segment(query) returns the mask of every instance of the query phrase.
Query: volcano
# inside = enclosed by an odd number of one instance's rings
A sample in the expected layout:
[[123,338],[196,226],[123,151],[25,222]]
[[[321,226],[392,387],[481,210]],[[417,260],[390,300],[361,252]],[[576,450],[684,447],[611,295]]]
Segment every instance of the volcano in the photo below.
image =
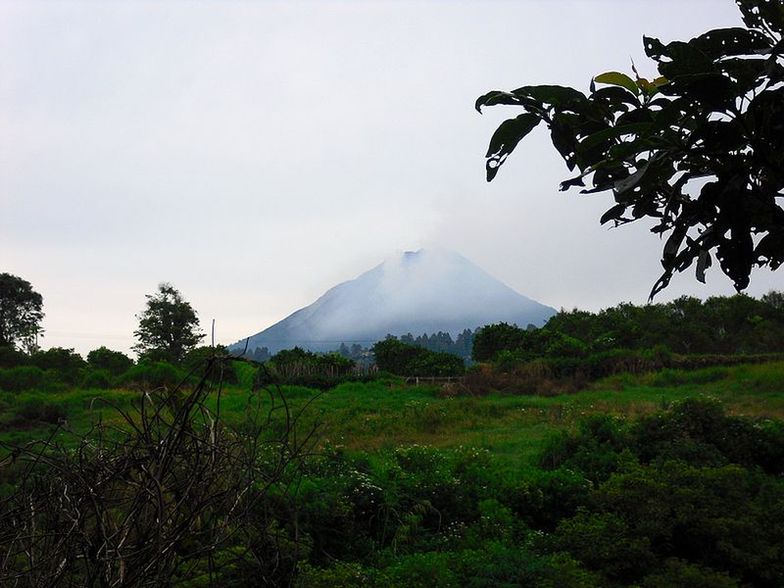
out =
[[[541,327],[557,310],[524,296],[501,282],[461,255],[450,251],[420,249],[415,252],[406,252],[384,262],[354,279],[336,285],[310,305],[298,310],[279,322],[250,337],[247,341],[248,352],[266,346],[271,353],[296,346],[312,351],[329,351],[337,349],[341,343],[369,346],[389,334],[396,335],[447,332],[454,336],[466,329],[474,329],[487,324],[504,322],[524,327],[530,324]],[[230,350],[241,352],[247,344],[244,339],[230,346]]]

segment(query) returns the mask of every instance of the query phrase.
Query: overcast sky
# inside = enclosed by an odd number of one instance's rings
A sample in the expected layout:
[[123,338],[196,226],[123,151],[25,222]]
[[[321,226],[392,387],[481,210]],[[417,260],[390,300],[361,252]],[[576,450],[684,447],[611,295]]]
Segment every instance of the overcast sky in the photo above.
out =
[[[472,109],[475,99],[486,91],[539,83],[559,83],[587,90],[591,76],[609,70],[629,71],[632,58],[643,76],[655,74],[640,43],[643,32],[667,40],[689,38],[710,28],[741,24],[732,0],[389,2],[22,2],[0,1],[0,270],[24,277],[43,295],[46,315],[43,345],[73,347],[84,353],[102,344],[128,351],[145,297],[162,281],[172,282],[196,308],[205,327],[216,318],[218,342],[228,343],[261,330],[312,301],[334,284],[350,279],[398,252],[436,245],[458,251],[518,291],[550,306],[596,310],[623,301],[643,303],[659,273],[660,242],[645,223],[609,230],[597,222],[612,196],[558,192],[558,183],[569,175],[541,127],[514,153],[492,184],[485,183],[483,154],[494,128],[512,112],[490,108],[482,117]],[[704,287],[691,274],[675,279],[660,301],[688,293],[702,297],[733,292],[729,281],[714,267]],[[784,286],[784,274],[756,272],[749,292],[756,295]]]

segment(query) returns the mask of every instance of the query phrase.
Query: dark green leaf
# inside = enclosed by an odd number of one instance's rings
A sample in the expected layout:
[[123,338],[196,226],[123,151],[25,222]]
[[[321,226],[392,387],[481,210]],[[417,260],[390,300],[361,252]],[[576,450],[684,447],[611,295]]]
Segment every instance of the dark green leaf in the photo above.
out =
[[710,267],[712,263],[711,257],[708,251],[704,249],[700,251],[697,263],[696,272],[696,279],[702,283],[705,283],[705,273],[706,269]]
[[780,33],[784,33],[784,4],[779,0],[735,0],[741,12],[744,22],[749,28],[762,29],[766,26],[771,29]]
[[600,220],[600,224],[604,224],[611,220],[618,221],[621,217],[627,207],[626,204],[616,204],[603,214]]
[[585,173],[565,181],[561,182],[559,187],[560,191],[567,191],[570,187],[579,186],[585,186],[584,181]]
[[709,31],[690,41],[693,46],[712,59],[717,59],[723,57],[739,55],[748,55],[770,49],[772,44],[770,39],[757,31],[740,28],[723,28]]
[[784,262],[784,229],[780,228],[762,238],[756,248],[755,253],[758,260],[762,259],[763,263],[768,263],[773,270],[778,269]]
[[572,88],[556,85],[541,85],[537,86],[523,86],[511,92],[518,97],[526,97],[558,107],[562,107],[574,102],[586,101],[586,95]]
[[668,56],[668,52],[667,48],[659,39],[651,37],[643,36],[644,49],[647,56],[657,60],[661,57]]
[[686,235],[687,230],[685,226],[681,225],[675,228],[670,236],[665,243],[663,250],[663,263],[668,260],[672,260],[676,257],[682,243]]
[[593,134],[587,137],[580,142],[580,147],[587,149],[596,146],[609,139],[614,139],[633,134],[640,135],[649,131],[652,127],[652,123],[638,123],[634,124],[630,124],[615,126]]
[[492,136],[486,156],[487,160],[486,165],[487,181],[491,181],[497,173],[498,169],[520,141],[534,128],[538,125],[541,120],[537,115],[526,113],[503,122]]
[[614,110],[622,109],[623,110],[628,110],[628,106],[639,107],[640,103],[637,97],[621,88],[616,86],[609,86],[600,88],[592,92],[591,98],[609,106]]
[[626,178],[619,180],[615,183],[614,188],[617,193],[622,193],[632,189],[641,182],[648,169],[649,164],[644,164],[631,175]]
[[520,105],[521,101],[520,98],[508,92],[501,91],[495,90],[497,91],[492,91],[478,98],[475,104],[475,109],[481,113],[481,109],[483,106],[506,105]]

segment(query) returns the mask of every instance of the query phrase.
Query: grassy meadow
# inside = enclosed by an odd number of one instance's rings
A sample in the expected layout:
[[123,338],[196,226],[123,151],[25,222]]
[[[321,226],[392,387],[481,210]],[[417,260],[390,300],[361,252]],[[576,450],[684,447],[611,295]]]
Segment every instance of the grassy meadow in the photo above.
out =
[[[303,430],[317,424],[319,444],[343,447],[349,453],[383,451],[414,444],[446,449],[467,446],[488,450],[510,469],[524,467],[534,460],[547,438],[560,431],[573,429],[580,420],[590,415],[605,414],[631,419],[667,408],[677,401],[693,397],[710,398],[721,403],[729,415],[784,419],[784,362],[709,368],[692,371],[666,369],[652,374],[615,376],[597,381],[581,392],[551,396],[492,394],[484,396],[457,396],[445,394],[440,386],[409,386],[394,378],[366,383],[345,383],[325,392],[297,386],[284,386],[280,388],[293,413],[301,411],[300,426]],[[83,431],[99,420],[119,426],[124,424],[113,407],[130,408],[140,392],[132,390],[76,389],[62,392],[40,392],[0,393],[0,441],[19,443],[45,438],[55,429],[55,425],[36,420],[36,413],[44,407],[54,406],[65,421],[64,430]],[[251,375],[243,374],[242,383],[225,387],[221,393],[221,415],[227,424],[238,424],[244,417],[250,397]],[[218,394],[214,391],[210,403],[215,407]]]

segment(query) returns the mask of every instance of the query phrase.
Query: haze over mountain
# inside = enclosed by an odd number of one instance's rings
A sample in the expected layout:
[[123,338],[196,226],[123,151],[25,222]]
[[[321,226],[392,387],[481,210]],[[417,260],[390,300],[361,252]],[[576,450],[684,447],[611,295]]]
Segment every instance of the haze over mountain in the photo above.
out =
[[[313,351],[337,350],[340,343],[370,345],[390,334],[396,335],[447,332],[454,336],[462,331],[501,321],[525,326],[529,323],[540,326],[557,311],[516,292],[459,254],[448,251],[423,249],[415,252],[408,252],[386,261],[356,278],[333,287],[312,304],[295,312],[279,322],[249,338],[247,347],[250,352],[259,347],[267,347],[271,353],[297,346]],[[241,351],[245,346],[245,339],[229,347]]]

